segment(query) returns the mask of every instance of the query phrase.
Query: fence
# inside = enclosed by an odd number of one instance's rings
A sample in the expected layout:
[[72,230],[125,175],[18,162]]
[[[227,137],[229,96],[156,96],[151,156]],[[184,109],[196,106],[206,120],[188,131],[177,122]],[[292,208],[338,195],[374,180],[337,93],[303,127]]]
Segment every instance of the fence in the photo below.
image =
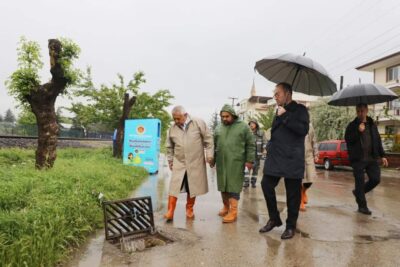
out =
[[[13,123],[5,122],[0,122],[0,135],[15,136],[22,136],[37,137],[38,135],[37,125],[25,125]],[[71,128],[73,129],[59,127],[59,137],[70,138],[81,138],[100,139],[104,139],[111,140],[113,136],[113,132],[91,131],[86,131],[81,128]]]

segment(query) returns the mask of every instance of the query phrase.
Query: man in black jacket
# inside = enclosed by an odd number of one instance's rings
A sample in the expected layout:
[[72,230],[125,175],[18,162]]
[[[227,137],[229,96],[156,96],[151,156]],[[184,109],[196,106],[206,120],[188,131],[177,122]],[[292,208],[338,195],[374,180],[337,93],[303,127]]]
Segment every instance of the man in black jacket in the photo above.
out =
[[301,185],[304,175],[305,163],[305,152],[304,141],[309,129],[309,116],[306,107],[292,100],[292,89],[290,85],[286,83],[279,83],[275,89],[274,97],[278,106],[277,113],[274,119],[271,130],[271,138],[267,150],[267,157],[264,166],[264,175],[261,183],[269,214],[269,220],[265,226],[259,230],[262,233],[271,231],[275,227],[282,225],[277,205],[275,189],[279,182],[281,177],[284,177],[286,192],[288,215],[286,222],[286,229],[280,238],[285,239],[292,238],[295,234],[296,225],[299,212],[301,196]]
[[[358,206],[358,212],[371,216],[371,212],[368,208],[365,193],[367,193],[376,187],[380,181],[380,168],[377,159],[382,158],[383,166],[388,166],[388,162],[385,156],[380,136],[378,130],[371,117],[367,116],[368,112],[368,106],[365,104],[358,104],[356,107],[357,117],[346,127],[345,138],[348,150],[350,163],[353,169],[353,173],[355,180],[355,189],[353,193],[356,199]],[[364,173],[367,172],[368,180],[365,184],[364,177]]]

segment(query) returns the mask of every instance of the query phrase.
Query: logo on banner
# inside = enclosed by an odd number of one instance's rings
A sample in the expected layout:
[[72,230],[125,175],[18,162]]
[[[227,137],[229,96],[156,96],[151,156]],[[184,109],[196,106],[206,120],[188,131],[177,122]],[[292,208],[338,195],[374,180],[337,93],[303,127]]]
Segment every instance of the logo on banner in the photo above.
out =
[[137,134],[141,135],[145,133],[145,129],[144,126],[140,125],[136,128],[136,130]]

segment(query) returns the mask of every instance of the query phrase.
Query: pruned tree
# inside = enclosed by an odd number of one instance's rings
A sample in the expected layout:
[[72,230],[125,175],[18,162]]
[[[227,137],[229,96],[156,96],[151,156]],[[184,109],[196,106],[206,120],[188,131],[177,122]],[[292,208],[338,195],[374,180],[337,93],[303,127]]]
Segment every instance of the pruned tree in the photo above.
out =
[[87,129],[92,125],[102,124],[105,128],[109,130],[117,129],[116,149],[114,149],[114,156],[120,158],[122,155],[122,150],[125,120],[129,118],[143,118],[152,117],[159,118],[164,123],[170,119],[169,114],[163,109],[170,104],[169,101],[172,97],[168,90],[158,90],[155,94],[151,95],[139,92],[140,87],[145,81],[143,72],[138,72],[134,74],[132,79],[126,85],[122,75],[118,75],[118,83],[114,83],[109,86],[102,84],[99,89],[95,87],[92,81],[90,68],[88,69],[82,84],[83,89],[73,93],[79,97],[84,98],[87,102],[74,102],[69,110],[75,114],[74,123],[77,126],[82,126]]
[[35,116],[38,128],[38,144],[36,152],[36,160],[35,165],[37,169],[49,168],[53,167],[56,157],[57,135],[59,130],[56,119],[55,107],[55,101],[59,95],[67,93],[66,89],[79,81],[80,76],[80,72],[73,67],[73,61],[79,57],[80,49],[75,43],[68,39],[48,39],[48,45],[50,60],[50,72],[52,77],[49,82],[41,84],[40,82],[39,71],[43,66],[41,59],[39,43],[29,41],[22,37],[18,49],[18,68],[9,78],[6,82],[9,93],[14,96],[21,105],[29,107]]

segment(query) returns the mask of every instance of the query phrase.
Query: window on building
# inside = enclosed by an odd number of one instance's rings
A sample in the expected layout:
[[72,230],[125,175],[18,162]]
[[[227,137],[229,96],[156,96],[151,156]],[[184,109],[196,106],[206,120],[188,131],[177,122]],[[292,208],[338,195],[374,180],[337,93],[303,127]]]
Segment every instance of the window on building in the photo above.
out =
[[389,102],[389,109],[400,109],[400,101],[399,99],[395,99],[395,100]]
[[391,81],[398,80],[400,75],[400,65],[396,65],[398,66],[392,66],[394,67],[387,68],[387,82]]

